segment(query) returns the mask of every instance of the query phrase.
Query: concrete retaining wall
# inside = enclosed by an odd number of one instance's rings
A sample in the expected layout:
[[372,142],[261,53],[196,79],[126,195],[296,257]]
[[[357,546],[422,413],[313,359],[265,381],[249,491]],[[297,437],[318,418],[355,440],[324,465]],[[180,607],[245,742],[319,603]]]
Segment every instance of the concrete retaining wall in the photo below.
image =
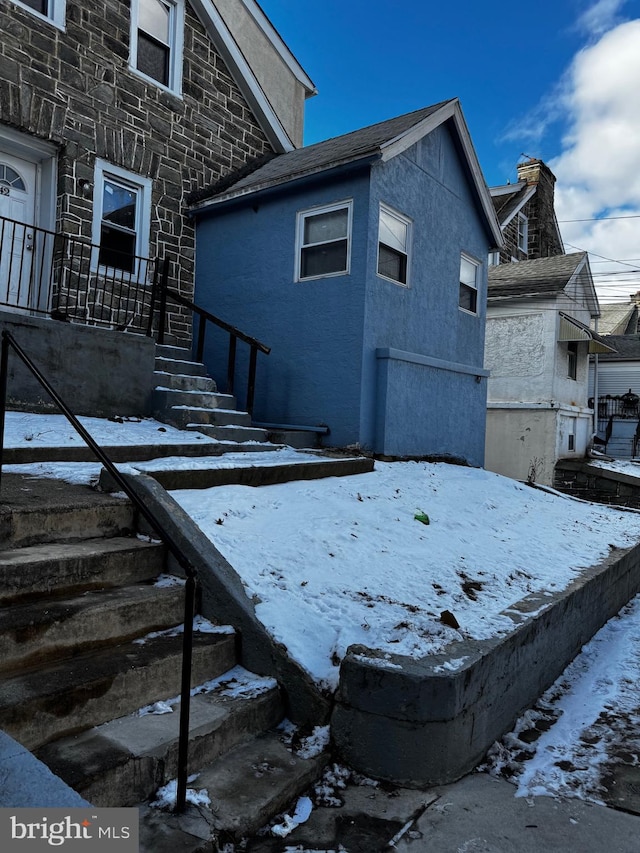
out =
[[555,488],[563,492],[583,499],[635,508],[640,508],[640,464],[637,464],[637,476],[611,470],[583,461],[560,460],[556,465],[554,483]]
[[409,786],[451,783],[472,770],[495,740],[511,728],[520,713],[535,702],[604,623],[613,616],[640,590],[640,545],[626,551],[614,550],[604,562],[583,572],[564,592],[552,595],[532,594],[504,613],[514,621],[514,630],[504,637],[483,641],[460,641],[451,644],[444,653],[421,660],[393,657],[389,660],[364,647],[351,647],[342,665],[337,702],[332,718],[332,735],[342,758],[363,773]]
[[[146,415],[150,413],[156,343],[152,338],[104,329],[20,315],[8,312],[0,312],[0,329],[9,331],[74,414],[100,417]],[[8,406],[12,409],[45,412],[58,412],[50,398],[12,350],[9,357]]]

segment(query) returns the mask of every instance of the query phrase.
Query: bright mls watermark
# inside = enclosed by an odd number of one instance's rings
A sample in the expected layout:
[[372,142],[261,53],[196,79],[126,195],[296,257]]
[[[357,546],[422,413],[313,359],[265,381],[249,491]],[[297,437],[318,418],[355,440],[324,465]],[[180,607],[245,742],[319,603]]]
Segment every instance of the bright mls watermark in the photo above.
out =
[[137,808],[0,808],[0,850],[4,853],[38,853],[57,849],[69,853],[132,853],[138,853],[139,815]]

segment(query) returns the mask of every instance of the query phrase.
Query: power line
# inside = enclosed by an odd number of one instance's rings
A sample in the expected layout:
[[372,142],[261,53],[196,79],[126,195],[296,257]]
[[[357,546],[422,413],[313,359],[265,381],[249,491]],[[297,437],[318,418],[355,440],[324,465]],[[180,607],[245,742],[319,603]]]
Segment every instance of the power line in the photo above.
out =
[[607,221],[623,219],[635,219],[640,218],[640,214],[635,215],[627,215],[604,217],[599,217],[579,219],[562,220],[558,220],[558,223],[590,222],[593,221]]

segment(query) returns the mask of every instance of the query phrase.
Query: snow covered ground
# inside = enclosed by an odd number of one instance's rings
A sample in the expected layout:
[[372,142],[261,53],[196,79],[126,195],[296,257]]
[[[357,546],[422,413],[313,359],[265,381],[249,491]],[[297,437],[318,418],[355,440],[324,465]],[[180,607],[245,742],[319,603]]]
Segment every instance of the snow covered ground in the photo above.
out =
[[[418,657],[441,650],[454,638],[496,636],[514,627],[505,610],[533,591],[544,597],[564,588],[582,568],[597,563],[614,547],[625,548],[640,542],[640,513],[580,501],[530,487],[485,471],[438,463],[378,463],[372,474],[255,488],[236,486],[174,492],[174,497],[232,563],[257,603],[257,617],[325,689],[336,685],[340,661],[351,643]],[[570,794],[599,802],[603,768],[616,752],[619,760],[638,761],[637,743],[621,758],[620,743],[630,741],[625,726],[639,723],[634,687],[640,680],[640,599],[636,599],[598,634],[539,703],[491,753],[486,767],[517,782],[519,795]],[[101,445],[178,442],[183,433],[152,421],[118,423],[85,418],[82,422]],[[8,413],[4,443],[13,447],[38,442],[53,446],[76,441],[58,417]],[[52,463],[6,468],[86,482],[97,476],[97,464]],[[443,610],[452,613],[459,624],[458,630],[440,621]],[[243,465],[253,456],[278,457],[278,453],[242,455]],[[171,459],[158,465],[192,464]]]

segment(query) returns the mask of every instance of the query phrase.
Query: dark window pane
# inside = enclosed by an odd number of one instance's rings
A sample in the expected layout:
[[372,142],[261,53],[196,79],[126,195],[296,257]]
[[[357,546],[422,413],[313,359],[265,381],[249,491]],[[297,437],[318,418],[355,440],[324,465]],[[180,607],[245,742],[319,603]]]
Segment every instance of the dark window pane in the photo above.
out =
[[407,256],[381,243],[379,244],[378,267],[378,274],[384,276],[400,283],[406,283],[407,277]]
[[301,253],[301,278],[325,275],[335,273],[346,272],[347,262],[347,240],[342,240],[332,243],[303,249]]
[[137,66],[138,70],[148,76],[164,85],[168,85],[169,81],[169,48],[139,30],[138,35]]
[[103,223],[101,230],[101,235],[99,255],[99,261],[100,265],[130,273],[134,271],[136,236],[109,226]]
[[459,302],[460,307],[473,313],[477,313],[477,290],[463,283],[460,283]]
[[23,3],[28,6],[34,10],[39,12],[44,15],[48,15],[48,0],[22,0]]
[[347,236],[348,222],[348,212],[347,207],[324,213],[306,217],[304,225],[304,244],[326,242]]

